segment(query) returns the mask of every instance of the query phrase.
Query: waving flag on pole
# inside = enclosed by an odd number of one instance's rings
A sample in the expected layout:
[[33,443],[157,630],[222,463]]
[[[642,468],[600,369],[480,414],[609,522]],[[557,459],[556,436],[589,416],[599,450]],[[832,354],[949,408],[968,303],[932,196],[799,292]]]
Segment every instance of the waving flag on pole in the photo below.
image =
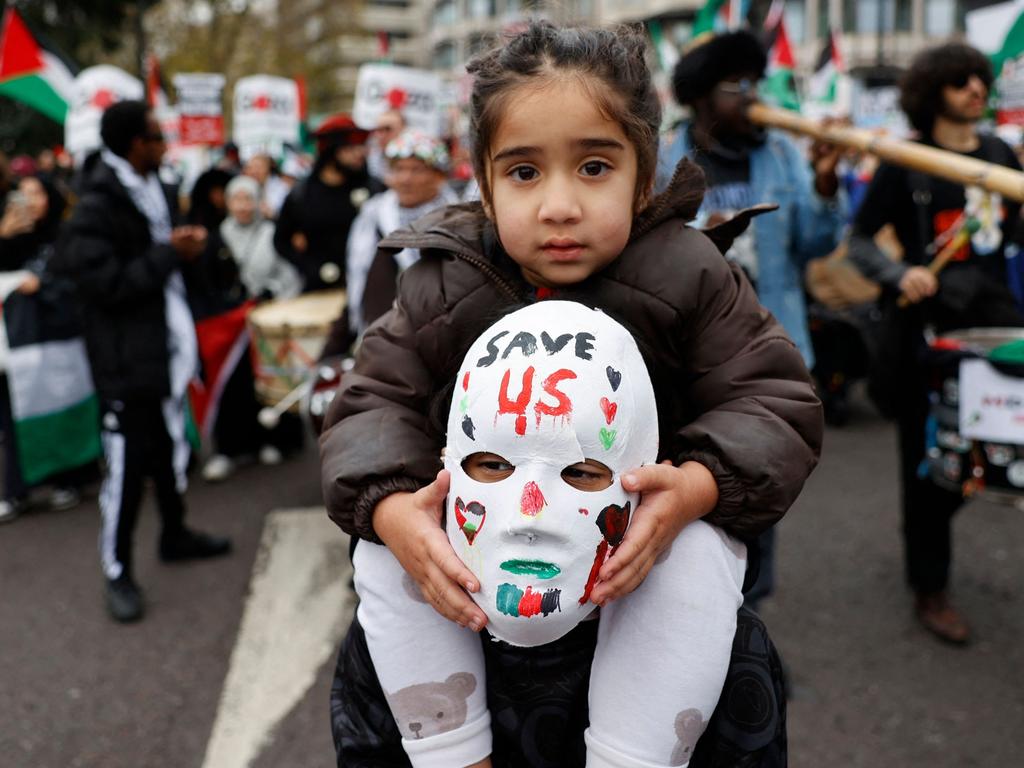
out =
[[675,45],[665,37],[663,28],[660,22],[656,20],[647,21],[647,26],[657,58],[660,70],[671,74],[680,57],[679,52]]
[[729,0],[706,0],[705,4],[697,11],[691,37],[695,40],[705,35],[725,30],[728,26]]
[[838,36],[834,30],[830,30],[829,36],[826,40],[818,59],[814,72],[809,81],[808,96],[811,100],[831,105],[836,104],[839,98],[839,81],[845,70],[839,47]]
[[0,94],[25,103],[58,123],[64,124],[73,88],[74,68],[62,55],[31,32],[14,8],[8,8],[5,13],[0,38]]
[[156,111],[168,109],[169,103],[160,68],[159,61],[155,55],[149,54],[146,58],[146,81],[147,103]]
[[765,101],[780,107],[796,111],[800,111],[800,102],[797,92],[794,77],[795,61],[786,30],[784,19],[780,15],[774,37],[774,41],[769,52],[767,75],[761,86],[761,94]]

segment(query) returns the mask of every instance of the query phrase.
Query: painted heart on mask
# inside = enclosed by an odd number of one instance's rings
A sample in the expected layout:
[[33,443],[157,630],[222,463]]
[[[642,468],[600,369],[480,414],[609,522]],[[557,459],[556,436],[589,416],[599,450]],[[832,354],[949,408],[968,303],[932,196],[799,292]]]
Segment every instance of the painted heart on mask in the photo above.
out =
[[606,422],[609,426],[615,418],[617,413],[617,403],[611,402],[606,397],[602,397],[600,401],[600,405],[606,419]]
[[629,523],[631,511],[631,504],[628,500],[624,506],[613,504],[607,506],[599,513],[596,523],[604,538],[612,547],[616,547],[621,542]]
[[471,546],[476,536],[482,528],[486,517],[486,508],[478,502],[471,501],[467,506],[460,497],[457,497],[455,503],[455,516],[457,524]]
[[622,374],[610,366],[607,366],[606,373],[610,386],[611,385],[613,392],[618,390],[621,382]]
[[602,444],[606,450],[610,450],[615,440],[617,434],[617,430],[602,427],[599,432],[599,436]]

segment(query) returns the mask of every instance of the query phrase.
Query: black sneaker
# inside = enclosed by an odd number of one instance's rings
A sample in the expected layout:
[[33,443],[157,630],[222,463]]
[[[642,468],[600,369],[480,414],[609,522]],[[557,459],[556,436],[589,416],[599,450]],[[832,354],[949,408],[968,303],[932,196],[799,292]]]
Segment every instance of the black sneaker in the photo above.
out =
[[106,581],[106,601],[109,614],[117,621],[123,623],[133,622],[142,618],[144,611],[143,599],[140,589],[129,576],[123,574],[116,579]]
[[231,543],[230,539],[184,528],[175,534],[163,535],[160,540],[159,551],[160,558],[166,562],[211,558],[227,554],[231,551]]

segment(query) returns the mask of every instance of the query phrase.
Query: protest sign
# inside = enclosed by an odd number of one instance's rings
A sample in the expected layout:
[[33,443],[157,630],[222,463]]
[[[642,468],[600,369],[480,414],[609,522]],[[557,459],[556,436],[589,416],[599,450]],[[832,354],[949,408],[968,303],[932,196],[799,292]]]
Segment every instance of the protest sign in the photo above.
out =
[[422,130],[434,136],[440,136],[442,132],[442,82],[439,75],[428,71],[385,64],[365,64],[359,69],[353,113],[353,120],[361,127],[368,129],[374,128],[380,115],[389,110],[397,109],[401,111],[408,126]]
[[177,106],[180,117],[180,143],[187,145],[219,145],[224,143],[224,131],[222,101],[222,93],[225,80],[224,75],[203,73],[183,73],[175,76],[173,81],[178,97]]
[[233,137],[243,159],[264,152],[276,157],[280,155],[285,144],[297,144],[300,139],[300,102],[298,85],[294,80],[268,75],[255,75],[240,79],[235,84],[233,102]]
[[79,159],[89,152],[102,146],[100,135],[100,122],[103,112],[110,106],[119,101],[128,99],[143,100],[144,90],[142,82],[119,68],[108,65],[98,65],[81,71],[75,79],[72,94],[72,99],[65,124],[65,146],[68,152]]

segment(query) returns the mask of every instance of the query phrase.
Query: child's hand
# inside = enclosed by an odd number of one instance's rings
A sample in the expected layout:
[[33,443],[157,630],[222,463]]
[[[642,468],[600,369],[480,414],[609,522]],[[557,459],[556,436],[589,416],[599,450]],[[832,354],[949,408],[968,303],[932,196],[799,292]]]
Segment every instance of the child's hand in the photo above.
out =
[[396,493],[379,502],[373,513],[373,528],[419,587],[426,600],[445,618],[479,632],[487,622],[486,614],[469,598],[464,589],[475,593],[479,588],[478,581],[456,554],[440,524],[444,501],[449,489],[450,473],[443,469],[431,484],[414,493]]
[[622,477],[622,485],[628,491],[641,493],[641,500],[622,542],[599,572],[599,581],[592,593],[591,601],[600,605],[630,593],[640,585],[660,554],[671,544],[684,526],[712,511],[718,499],[717,483],[709,470],[698,462],[687,462],[677,468],[667,461],[659,465],[646,466],[629,472]]

